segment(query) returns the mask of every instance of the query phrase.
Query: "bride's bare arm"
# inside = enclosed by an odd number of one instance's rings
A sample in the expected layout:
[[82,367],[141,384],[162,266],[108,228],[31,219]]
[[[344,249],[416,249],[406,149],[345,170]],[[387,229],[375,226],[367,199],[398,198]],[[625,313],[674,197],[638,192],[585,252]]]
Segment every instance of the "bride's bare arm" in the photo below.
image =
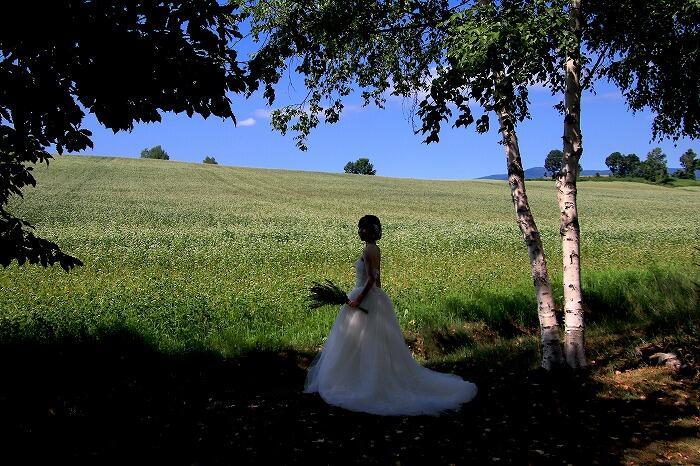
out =
[[349,305],[352,307],[358,307],[373,285],[379,284],[379,271],[380,261],[379,248],[375,245],[371,244],[366,246],[363,252],[363,260],[367,277],[365,284],[360,294],[355,299],[350,301]]

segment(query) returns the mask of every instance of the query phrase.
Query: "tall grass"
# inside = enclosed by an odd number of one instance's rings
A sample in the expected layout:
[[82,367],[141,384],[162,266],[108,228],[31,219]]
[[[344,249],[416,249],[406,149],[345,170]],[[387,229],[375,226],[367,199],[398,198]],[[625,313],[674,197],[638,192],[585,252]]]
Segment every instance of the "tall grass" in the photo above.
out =
[[[0,339],[29,337],[47,340],[73,335],[89,337],[111,328],[124,328],[140,335],[163,352],[207,348],[229,355],[253,348],[314,350],[322,344],[338,309],[328,307],[311,313],[305,303],[306,289],[312,280],[328,278],[350,289],[353,282],[353,264],[361,249],[355,226],[358,217],[370,212],[382,217],[385,233],[381,245],[383,285],[393,300],[402,329],[427,341],[446,335],[445,329],[463,332],[447,348],[452,351],[483,340],[474,332],[492,332],[496,338],[516,339],[536,329],[536,308],[526,253],[515,222],[507,186],[501,182],[442,182],[237,168],[139,159],[60,157],[47,169],[37,169],[38,188],[27,190],[24,200],[16,200],[10,208],[36,225],[38,231],[84,261],[86,265],[66,275],[62,270],[12,266],[0,272]],[[580,190],[584,290],[591,323],[646,319],[666,325],[697,316],[697,293],[689,283],[693,268],[688,238],[700,238],[700,193],[634,183],[614,182],[582,184]],[[531,203],[541,230],[557,295],[561,297],[557,204],[550,181],[528,183]]]

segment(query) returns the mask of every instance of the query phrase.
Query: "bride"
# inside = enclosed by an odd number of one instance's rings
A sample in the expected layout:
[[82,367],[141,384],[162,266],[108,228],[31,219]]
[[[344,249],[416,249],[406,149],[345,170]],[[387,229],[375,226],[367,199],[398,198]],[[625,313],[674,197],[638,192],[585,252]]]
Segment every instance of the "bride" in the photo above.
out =
[[[382,415],[410,415],[429,414],[436,415],[445,410],[458,409],[460,405],[473,399],[477,392],[477,386],[455,375],[436,372],[423,367],[414,360],[404,340],[391,300],[381,288],[380,269],[380,251],[375,242],[381,238],[381,224],[376,216],[366,215],[358,222],[358,232],[365,245],[362,256],[355,262],[356,274],[356,286],[349,294],[349,302],[342,307],[332,327],[322,351],[316,356],[309,369],[305,385],[305,393],[318,392],[327,403],[350,410]],[[360,303],[367,313],[358,310]]]

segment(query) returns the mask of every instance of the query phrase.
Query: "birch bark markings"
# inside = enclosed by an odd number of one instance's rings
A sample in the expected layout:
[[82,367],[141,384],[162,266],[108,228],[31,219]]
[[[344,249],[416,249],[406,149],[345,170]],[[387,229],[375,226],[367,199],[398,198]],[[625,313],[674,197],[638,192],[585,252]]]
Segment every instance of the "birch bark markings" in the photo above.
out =
[[501,129],[502,140],[505,152],[508,170],[508,179],[517,222],[526,244],[531,265],[531,273],[538,303],[538,316],[541,333],[542,357],[541,367],[550,370],[563,365],[563,359],[558,325],[555,313],[555,305],[544,252],[540,235],[530,208],[525,187],[524,175],[517,136],[514,129],[513,117],[506,111],[500,109],[497,113]]
[[576,200],[577,194],[576,178],[579,160],[583,151],[580,124],[581,104],[581,90],[580,86],[581,72],[580,50],[581,26],[580,0],[570,0],[570,27],[576,41],[568,54],[565,66],[566,78],[566,87],[564,99],[564,123],[562,168],[557,177],[556,185],[558,202],[560,210],[560,234],[562,241],[564,300],[565,340],[564,348],[567,364],[573,368],[586,367],[585,350],[585,330],[580,273],[580,232]]

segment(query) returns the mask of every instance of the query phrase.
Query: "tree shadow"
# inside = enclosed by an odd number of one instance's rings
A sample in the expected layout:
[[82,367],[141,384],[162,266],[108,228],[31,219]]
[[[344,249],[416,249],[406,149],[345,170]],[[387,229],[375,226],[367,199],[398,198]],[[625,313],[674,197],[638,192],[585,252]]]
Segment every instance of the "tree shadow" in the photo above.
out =
[[[639,321],[652,324],[660,331],[666,331],[677,326],[678,322],[696,319],[700,292],[692,278],[692,273],[654,267],[644,269],[599,272],[586,275],[583,281],[584,309],[587,324],[602,324]],[[444,312],[458,316],[462,320],[472,322],[482,322],[502,337],[509,338],[538,331],[537,303],[531,287],[496,291],[486,290],[473,293],[467,297],[453,296],[446,298],[442,306]],[[554,282],[553,293],[561,300],[563,295],[562,284]],[[558,317],[562,325],[563,315],[559,308]]]
[[129,330],[115,328],[93,337],[70,337],[36,340],[18,338],[0,345],[3,372],[0,387],[0,434],[5,444],[3,459],[18,458],[23,464],[42,461],[81,463],[168,462],[179,464],[218,464],[276,462],[288,463],[447,464],[563,464],[618,463],[626,448],[637,448],[645,442],[696,435],[683,427],[669,427],[669,422],[696,408],[665,403],[655,399],[639,401],[598,398],[599,388],[589,374],[547,374],[531,368],[532,355],[525,351],[512,354],[508,360],[457,363],[434,368],[456,373],[478,384],[479,396],[460,410],[438,416],[382,417],[347,411],[326,405],[317,394],[302,394],[306,370],[314,355],[290,351],[250,351],[230,359],[200,350],[182,354],[162,354]]
[[468,299],[457,297],[451,297],[445,300],[444,311],[457,315],[463,320],[471,322],[482,322],[502,337],[508,338],[531,333],[537,329],[537,304],[532,293],[528,293],[508,290],[501,293],[485,292],[474,295]]

